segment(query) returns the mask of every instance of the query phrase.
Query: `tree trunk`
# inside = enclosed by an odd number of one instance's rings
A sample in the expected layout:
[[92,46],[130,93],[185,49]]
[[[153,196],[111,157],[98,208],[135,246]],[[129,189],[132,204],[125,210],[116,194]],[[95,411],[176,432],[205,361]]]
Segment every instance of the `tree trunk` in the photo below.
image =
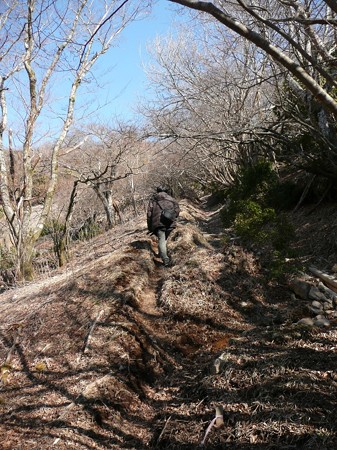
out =
[[60,267],[64,266],[67,262],[69,258],[69,253],[68,236],[66,233],[62,233],[56,245],[54,244],[55,253],[56,253],[58,259],[58,263],[59,267]]
[[19,245],[17,247],[17,253],[18,259],[17,257],[16,279],[19,281],[31,281],[34,276],[33,260],[34,252],[34,246],[35,242],[31,239],[20,239]]
[[135,193],[134,178],[133,173],[129,179],[131,190],[132,202],[134,213],[137,217],[138,214],[137,205],[135,197]]
[[100,190],[98,185],[93,185],[93,188],[98,197],[102,203],[104,210],[106,214],[107,222],[108,229],[112,229],[114,225],[114,214],[113,201],[112,194],[111,190],[106,190],[103,192]]
[[54,251],[58,259],[59,268],[65,265],[69,258],[69,227],[72,217],[77,197],[77,190],[79,181],[78,180],[74,182],[72,191],[70,197],[66,217],[63,225],[58,229],[54,230],[55,234],[53,237],[54,243]]

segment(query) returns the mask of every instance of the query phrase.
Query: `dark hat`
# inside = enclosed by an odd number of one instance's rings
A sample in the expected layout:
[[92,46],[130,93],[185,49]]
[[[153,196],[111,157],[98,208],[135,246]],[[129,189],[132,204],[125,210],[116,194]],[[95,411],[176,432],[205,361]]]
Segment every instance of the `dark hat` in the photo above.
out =
[[168,193],[166,192],[168,192],[168,188],[167,188],[163,186],[158,186],[156,189],[157,193],[164,192]]

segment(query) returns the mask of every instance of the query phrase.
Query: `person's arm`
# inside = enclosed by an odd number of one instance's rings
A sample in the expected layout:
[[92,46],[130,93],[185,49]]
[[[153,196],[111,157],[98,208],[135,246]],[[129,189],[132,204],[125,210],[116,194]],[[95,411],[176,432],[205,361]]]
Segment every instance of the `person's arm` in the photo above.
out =
[[153,231],[152,228],[152,221],[153,203],[153,199],[150,199],[149,204],[148,202],[147,215],[147,226],[149,231]]
[[178,217],[180,213],[180,209],[179,205],[177,201],[175,201],[174,204],[174,208],[176,215],[176,217]]

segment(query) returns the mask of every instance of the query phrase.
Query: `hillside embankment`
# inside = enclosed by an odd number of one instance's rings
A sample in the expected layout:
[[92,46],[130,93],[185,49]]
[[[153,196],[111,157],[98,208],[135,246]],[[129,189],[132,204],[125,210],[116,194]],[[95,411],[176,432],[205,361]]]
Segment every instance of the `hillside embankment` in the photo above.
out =
[[[7,290],[0,295],[0,352],[1,364],[0,415],[1,450],[56,449],[194,449],[201,445],[213,449],[337,449],[336,407],[337,377],[337,320],[330,320],[329,327],[303,326],[297,322],[309,313],[306,300],[294,297],[288,285],[268,280],[257,255],[222,235],[218,212],[182,200],[182,214],[177,228],[170,237],[169,247],[174,263],[172,268],[164,268],[157,256],[156,239],[146,234],[145,216],[135,219],[74,248],[71,262],[63,269],[33,283]],[[216,412],[222,416],[214,421]]]

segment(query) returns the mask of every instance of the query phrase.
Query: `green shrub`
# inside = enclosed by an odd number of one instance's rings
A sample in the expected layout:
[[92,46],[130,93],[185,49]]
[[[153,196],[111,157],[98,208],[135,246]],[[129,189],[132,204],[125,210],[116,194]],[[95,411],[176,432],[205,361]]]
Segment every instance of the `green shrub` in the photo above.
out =
[[244,167],[238,172],[235,184],[230,190],[229,195],[232,201],[251,199],[256,201],[261,204],[265,204],[268,192],[277,185],[278,179],[276,172],[272,168],[271,162],[261,161],[252,166]]
[[279,280],[279,281],[283,280],[285,275],[288,274],[290,269],[286,261],[286,259],[280,252],[276,251],[275,251],[270,255],[270,259],[268,264],[268,268],[269,272],[268,273],[267,278],[271,280]]
[[288,247],[290,243],[295,237],[295,230],[293,224],[292,225],[284,214],[280,214],[275,217],[273,232],[271,235],[271,240],[274,248],[279,251],[286,251],[288,255]]
[[240,201],[236,204],[237,209],[234,224],[234,228],[237,234],[240,235],[243,240],[248,241],[252,241],[258,243],[264,243],[268,238],[268,231],[265,227],[275,220],[276,215],[274,210],[270,208],[262,208],[259,204],[252,200]]
[[290,209],[296,205],[299,200],[303,190],[303,186],[298,185],[294,182],[289,180],[283,181],[279,179],[278,175],[272,167],[272,163],[265,161],[260,161],[253,166],[243,167],[238,173],[234,185],[228,189],[227,195],[230,200],[233,215],[235,216],[236,205],[238,201],[251,199],[255,201],[263,207],[271,207],[278,211]]
[[257,203],[251,200],[243,201],[237,203],[238,210],[234,222],[234,231],[246,242],[250,242],[262,245],[271,245],[275,250],[282,251],[286,251],[290,242],[294,236],[294,228],[292,225],[284,215],[278,215],[273,208],[264,208]]
[[41,233],[41,237],[49,235],[59,234],[64,232],[65,226],[64,224],[55,219],[51,219],[53,220],[48,221],[44,226]]
[[276,173],[269,162],[262,161],[253,166],[242,168],[239,172],[234,186],[228,192],[229,206],[221,212],[221,217],[225,226],[233,225],[235,231],[245,242],[249,242],[261,245],[266,245],[280,252],[285,252],[288,247],[291,240],[294,236],[294,228],[287,219],[284,214],[278,212],[286,206],[292,205],[295,200],[291,193],[292,186],[288,183],[281,184]]
[[89,240],[98,235],[101,231],[100,225],[96,223],[92,223],[82,229],[78,232],[78,239],[82,241]]
[[263,207],[267,207],[267,201],[268,193],[276,186],[277,180],[277,176],[270,163],[262,160],[255,165],[241,168],[238,172],[234,185],[227,190],[227,197],[229,201],[229,206],[221,212],[221,218],[225,226],[230,226],[235,222],[237,214],[244,213],[246,216],[247,212],[248,204],[246,206],[246,212],[242,211],[243,206],[242,202],[251,201]]

